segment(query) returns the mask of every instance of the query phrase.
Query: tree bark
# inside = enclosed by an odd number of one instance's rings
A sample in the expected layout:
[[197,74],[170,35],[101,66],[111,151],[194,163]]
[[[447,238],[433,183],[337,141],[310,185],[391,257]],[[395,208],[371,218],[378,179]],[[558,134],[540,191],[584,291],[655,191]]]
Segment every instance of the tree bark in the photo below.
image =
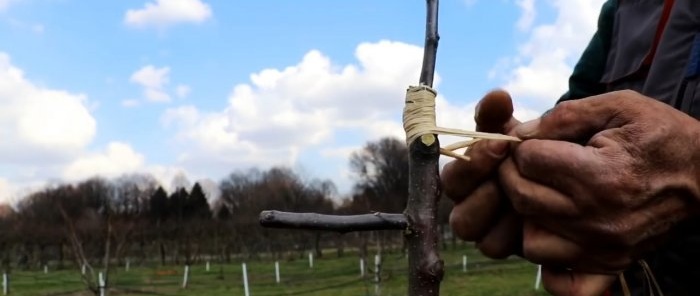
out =
[[315,234],[314,232],[314,242],[315,256],[318,258],[322,258],[322,255],[323,257],[320,241],[321,243],[321,234],[320,232],[316,232]]
[[112,224],[112,218],[110,214],[108,214],[106,224],[106,231],[104,251],[104,257],[103,261],[104,271],[104,285],[105,295],[109,295],[109,290],[108,288],[110,285],[109,277],[111,256]]
[[436,225],[436,219],[437,211],[436,202],[439,197],[438,163],[439,147],[436,140],[430,147],[418,140],[411,144],[410,169],[410,185],[408,205],[405,212],[410,220],[410,232],[406,233],[409,255],[409,295],[439,295],[439,285],[443,275],[443,263],[438,254],[438,231]]
[[163,239],[159,240],[159,247],[161,262],[161,266],[165,266],[166,262],[166,253],[165,246],[162,240]]
[[334,215],[328,215],[312,213],[292,213],[276,211],[263,211],[260,215],[260,224],[266,227],[289,228],[296,228],[316,230],[336,231],[342,233],[354,231],[392,229],[403,230],[407,228],[407,221],[405,216],[401,214],[394,214],[378,213],[358,215],[348,215],[344,216]]
[[[409,219],[410,231],[406,233],[409,255],[409,295],[435,296],[439,294],[440,283],[444,274],[443,263],[439,256],[438,251],[437,207],[440,196],[439,163],[439,141],[435,135],[425,135],[409,144],[409,196],[405,213]],[[426,0],[427,7],[426,20],[426,33],[422,69],[419,81],[421,85],[432,86],[436,61],[436,56],[439,38],[438,31],[438,0]]]
[[337,256],[339,258],[343,257],[344,253],[345,241],[345,235],[343,234],[339,234],[336,240]]
[[64,254],[63,243],[62,241],[58,243],[58,269],[63,269],[64,267]]

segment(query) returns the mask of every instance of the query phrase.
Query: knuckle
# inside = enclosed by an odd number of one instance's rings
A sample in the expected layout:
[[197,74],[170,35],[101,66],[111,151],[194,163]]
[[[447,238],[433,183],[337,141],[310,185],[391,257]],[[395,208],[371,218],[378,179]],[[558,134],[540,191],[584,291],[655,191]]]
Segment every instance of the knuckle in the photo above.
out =
[[598,229],[601,237],[606,239],[610,243],[617,246],[625,248],[631,248],[635,246],[638,241],[634,233],[634,228],[632,224],[624,221],[623,222],[617,221],[609,221],[607,222],[599,223]]
[[546,118],[550,118],[563,125],[574,121],[578,119],[576,104],[574,101],[565,101],[556,105],[546,117]]
[[534,263],[538,263],[539,264],[544,263],[538,242],[535,238],[526,231],[523,234],[522,245],[522,249],[523,257],[530,261]]
[[524,187],[520,187],[513,188],[508,188],[508,196],[510,200],[512,206],[515,211],[521,214],[526,215],[532,214],[533,210],[533,206],[529,200],[529,196]]
[[495,166],[497,160],[500,160],[501,157],[493,154],[489,146],[490,141],[486,140],[484,141],[479,141],[467,149],[466,155],[471,158],[470,167],[474,168],[475,171],[488,171],[492,170]]
[[472,224],[468,215],[465,215],[460,212],[453,209],[450,214],[449,221],[450,226],[457,237],[463,240],[468,241],[473,241],[478,237],[476,237],[478,232]]
[[643,189],[644,185],[640,185],[640,181],[631,175],[624,172],[624,169],[619,169],[616,170],[603,171],[598,177],[598,186],[593,186],[605,192],[599,192],[598,196],[606,197],[600,201],[608,204],[617,209],[634,208],[645,200],[639,197],[645,193]]
[[631,89],[625,89],[623,90],[615,91],[616,97],[623,99],[625,99],[638,96],[641,94]]
[[497,244],[485,242],[481,242],[476,245],[480,252],[485,256],[489,258],[496,259],[503,259],[513,254],[514,252],[509,245],[505,244]]
[[459,169],[456,167],[460,164],[456,164],[454,161],[445,165],[441,173],[441,184],[442,190],[447,197],[456,202],[462,198],[465,192],[463,183],[459,182]]

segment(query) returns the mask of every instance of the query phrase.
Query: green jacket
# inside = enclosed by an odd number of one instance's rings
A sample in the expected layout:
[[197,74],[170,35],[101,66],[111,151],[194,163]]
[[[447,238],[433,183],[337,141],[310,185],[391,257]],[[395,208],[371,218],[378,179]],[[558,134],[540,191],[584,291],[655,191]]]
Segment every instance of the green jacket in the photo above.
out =
[[569,79],[569,90],[561,97],[557,103],[563,101],[588,97],[600,94],[606,92],[606,85],[600,82],[604,73],[607,57],[610,49],[614,18],[615,12],[617,8],[617,0],[612,0],[604,3],[598,21],[598,29],[593,36],[573,70],[573,72]]

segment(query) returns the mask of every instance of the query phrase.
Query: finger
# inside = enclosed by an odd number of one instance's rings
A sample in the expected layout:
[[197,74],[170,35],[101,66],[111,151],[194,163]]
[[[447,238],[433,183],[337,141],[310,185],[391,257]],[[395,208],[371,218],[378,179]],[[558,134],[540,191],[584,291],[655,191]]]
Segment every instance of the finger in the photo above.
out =
[[523,257],[529,261],[539,264],[546,265],[564,267],[572,267],[582,255],[584,251],[580,246],[573,242],[564,238],[554,234],[547,230],[527,220],[523,224]]
[[486,232],[495,221],[501,209],[504,198],[496,185],[495,181],[491,180],[481,185],[466,199],[456,204],[452,209],[449,220],[451,228],[459,238],[468,241],[473,241],[481,239],[486,233]]
[[564,269],[554,268],[542,266],[542,280],[545,290],[556,296],[596,296],[603,295],[615,281],[616,275],[583,273]]
[[633,260],[627,253],[620,251],[613,251],[596,247],[584,246],[566,237],[551,231],[548,226],[552,223],[544,224],[537,224],[526,220],[523,226],[523,257],[532,262],[553,267],[572,268],[579,271],[610,274],[619,272],[631,264]]
[[[465,155],[471,158],[470,162],[455,160],[445,165],[441,174],[442,187],[447,196],[456,202],[460,201],[487,177],[495,172],[496,167],[506,155],[509,144],[504,141],[493,141],[485,140],[475,144],[466,151]],[[477,105],[475,113],[475,120],[477,124],[477,131],[500,133],[506,133],[520,122],[512,117],[513,109],[512,100],[507,92],[500,90],[488,92]]]
[[530,180],[549,186],[566,194],[576,197],[587,198],[578,194],[582,191],[580,186],[592,183],[597,180],[604,182],[611,182],[619,178],[619,170],[612,170],[613,167],[623,167],[625,163],[615,166],[611,163],[623,161],[622,152],[612,157],[607,157],[607,151],[614,148],[607,148],[603,151],[596,148],[563,141],[543,140],[534,139],[522,142],[514,150],[512,154],[519,173]]
[[545,115],[538,119],[523,124],[515,129],[515,134],[522,139],[540,138],[562,140],[577,142],[587,139],[597,132],[612,127],[618,127],[628,122],[628,118],[634,117],[631,114],[639,101],[630,98],[643,98],[639,94],[629,91],[617,91],[583,99],[563,102],[554,107]]
[[596,240],[600,242],[605,242],[609,249],[633,250],[635,255],[640,255],[654,248],[674,226],[688,217],[687,208],[691,207],[688,201],[676,196],[660,196],[650,203],[645,204],[644,208],[632,209],[613,209],[612,217],[605,219],[579,219],[566,226],[559,224],[551,225],[553,231],[567,235],[574,235],[582,240]]
[[505,133],[504,128],[506,125],[512,121],[513,107],[512,100],[509,94],[502,90],[495,90],[488,93],[480,100],[475,109],[475,119],[477,131],[500,133]]
[[448,163],[444,166],[440,177],[443,190],[447,196],[457,203],[461,201],[486,179],[494,174],[502,161],[506,156],[509,145],[506,141],[485,140],[476,143],[466,151],[465,155],[470,157],[471,161],[467,162],[459,160],[454,160]]
[[522,254],[522,220],[519,215],[508,209],[498,221],[487,233],[481,240],[476,243],[476,246],[485,256],[496,259],[502,259],[511,255]]
[[550,218],[569,217],[578,216],[580,212],[578,208],[571,198],[556,190],[523,177],[519,172],[512,158],[508,158],[502,164],[499,169],[499,177],[505,194],[511,202],[515,211],[523,215],[530,216],[544,216]]
[[[525,215],[547,217],[552,229],[569,237],[578,237],[582,242],[587,239],[602,240],[614,246],[632,247],[648,238],[665,232],[685,217],[683,209],[688,206],[683,199],[675,198],[673,191],[665,191],[668,196],[661,196],[657,193],[655,199],[642,198],[637,188],[637,176],[625,174],[619,169],[628,166],[622,152],[616,153],[610,149],[598,149],[560,141],[542,140],[529,140],[522,143],[516,148],[512,158],[504,161],[499,171],[505,194],[511,201],[516,211]],[[593,212],[597,215],[605,215],[600,219],[581,219],[573,221],[565,227],[560,223],[556,223],[556,218],[571,217]],[[615,198],[604,198],[612,193]],[[512,163],[516,163],[517,169],[513,169]]]

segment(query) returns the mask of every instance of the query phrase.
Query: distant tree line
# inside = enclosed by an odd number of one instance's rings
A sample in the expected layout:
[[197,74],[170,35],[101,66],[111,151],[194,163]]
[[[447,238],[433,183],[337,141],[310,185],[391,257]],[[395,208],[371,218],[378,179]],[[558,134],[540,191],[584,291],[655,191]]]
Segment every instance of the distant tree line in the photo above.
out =
[[[269,229],[258,226],[259,211],[272,209],[286,211],[343,214],[358,214],[376,211],[400,213],[405,207],[408,184],[408,161],[406,144],[396,139],[386,138],[368,143],[350,156],[350,170],[357,177],[352,194],[341,199],[334,198],[337,194],[335,185],[330,180],[306,180],[289,168],[277,167],[266,170],[253,169],[234,172],[218,183],[218,198],[208,197],[199,182],[189,187],[184,181],[169,193],[150,175],[128,175],[111,180],[96,177],[74,184],[54,185],[28,195],[0,218],[0,261],[3,269],[18,268],[38,268],[50,263],[60,268],[68,267],[97,266],[107,270],[110,264],[121,264],[128,258],[134,264],[149,262],[164,264],[190,264],[204,260],[228,262],[234,257],[254,258],[263,254],[280,258],[296,258],[311,250],[322,256],[322,249],[335,248],[338,256],[342,256],[346,248],[355,248],[365,257],[369,247],[403,249],[401,234],[394,231],[346,234]],[[443,202],[440,212],[441,224],[446,225],[450,208],[449,202]]]

